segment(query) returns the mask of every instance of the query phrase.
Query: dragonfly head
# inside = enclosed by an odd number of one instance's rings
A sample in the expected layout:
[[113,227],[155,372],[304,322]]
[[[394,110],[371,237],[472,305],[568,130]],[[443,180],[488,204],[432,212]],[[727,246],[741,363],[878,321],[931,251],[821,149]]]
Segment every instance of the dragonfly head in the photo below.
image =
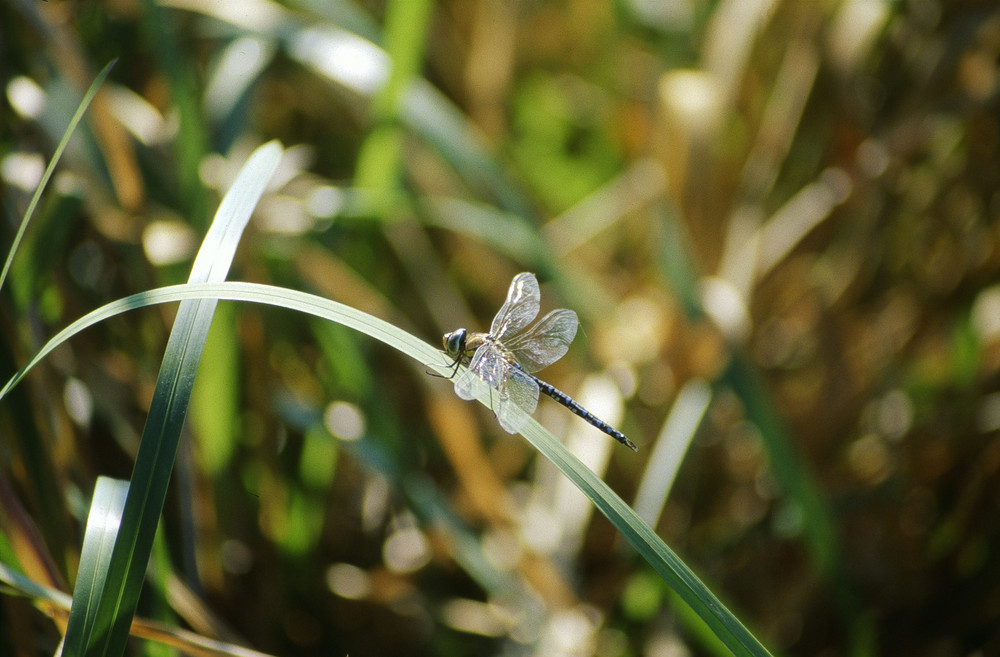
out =
[[459,358],[465,352],[467,332],[463,327],[448,333],[443,336],[443,344],[446,354],[453,358]]

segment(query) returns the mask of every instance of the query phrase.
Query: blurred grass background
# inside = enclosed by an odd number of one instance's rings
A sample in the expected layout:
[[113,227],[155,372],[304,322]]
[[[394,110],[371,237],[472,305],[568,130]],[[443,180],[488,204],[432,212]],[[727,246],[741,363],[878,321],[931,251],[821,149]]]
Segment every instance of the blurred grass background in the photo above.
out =
[[[55,146],[89,82],[110,59],[120,58],[63,160],[2,291],[3,365],[11,374],[62,326],[112,299],[184,279],[220,196],[254,146],[276,137],[289,149],[237,252],[231,277],[319,293],[385,319],[434,343],[455,326],[485,329],[516,272],[535,271],[543,285],[543,310],[569,306],[580,314],[582,331],[568,356],[542,373],[640,444],[635,456],[544,399],[536,415],[629,501],[771,648],[787,655],[987,655],[1000,652],[1000,475],[1000,151],[1000,12],[992,2],[724,0],[446,0],[240,2],[11,0],[0,4],[0,195],[8,244]],[[656,576],[520,437],[504,435],[490,415],[381,345],[342,328],[273,309],[222,303],[209,337],[139,616],[277,654],[721,655]],[[0,405],[0,559],[38,582],[68,590],[77,574],[83,520],[98,475],[128,478],[173,314],[163,308],[117,317],[58,350]],[[52,653],[59,638],[58,612],[5,591],[0,597],[0,653]],[[135,642],[130,651],[168,655],[157,642]]]

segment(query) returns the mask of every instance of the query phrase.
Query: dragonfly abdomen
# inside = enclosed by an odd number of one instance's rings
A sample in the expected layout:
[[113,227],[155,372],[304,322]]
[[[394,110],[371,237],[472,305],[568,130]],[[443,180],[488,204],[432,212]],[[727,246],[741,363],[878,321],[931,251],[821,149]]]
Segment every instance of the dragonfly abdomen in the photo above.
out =
[[529,374],[536,382],[541,392],[552,398],[589,423],[628,447],[637,452],[637,446],[628,439],[624,434],[594,415],[568,395],[555,387]]

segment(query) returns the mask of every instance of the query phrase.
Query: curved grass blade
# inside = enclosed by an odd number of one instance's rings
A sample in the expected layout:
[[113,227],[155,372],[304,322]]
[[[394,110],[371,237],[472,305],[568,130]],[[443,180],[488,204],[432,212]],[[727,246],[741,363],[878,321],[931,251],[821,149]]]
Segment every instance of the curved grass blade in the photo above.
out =
[[451,361],[437,348],[395,326],[359,310],[316,295],[275,286],[241,282],[191,283],[162,287],[134,294],[107,304],[78,319],[50,339],[0,390],[0,401],[25,377],[30,370],[55,349],[80,332],[103,321],[128,311],[164,303],[205,299],[243,301],[286,308],[338,323],[366,334],[412,357],[441,375],[450,373]]
[[[83,636],[66,636],[71,655],[120,655],[124,650],[152,548],[196,374],[217,301],[205,298],[185,300],[180,306],[170,335],[140,444],[123,513],[122,525],[95,602],[96,608],[93,622],[82,627]],[[224,280],[243,230],[281,156],[282,150],[276,141],[259,148],[249,159],[223,200],[192,267],[190,282],[216,282]]]
[[533,421],[521,433],[530,442],[588,497],[667,583],[706,624],[734,655],[751,655],[759,657],[769,655],[766,649],[683,562],[628,505],[548,431]]
[[15,254],[22,240],[28,224],[47,185],[64,151],[83,116],[101,85],[117,61],[117,57],[104,67],[91,84],[70,121],[38,185],[26,211],[10,249],[0,275],[0,288],[2,288],[12,263]]
[[[556,465],[597,507],[679,595],[705,622],[735,655],[764,656],[770,654],[683,562],[638,516],[623,500],[536,421],[531,420],[522,433],[542,454]],[[328,299],[298,291],[260,284],[229,282],[214,284],[188,284],[155,289],[116,301],[90,313],[59,333],[0,391],[0,398],[23,377],[28,370],[57,346],[80,331],[114,315],[133,309],[153,304],[202,298],[238,300],[282,307],[336,322],[364,333],[410,356],[424,368],[429,368],[443,375],[448,373],[451,363],[439,349],[386,322],[360,311]],[[486,395],[479,401],[488,404]]]

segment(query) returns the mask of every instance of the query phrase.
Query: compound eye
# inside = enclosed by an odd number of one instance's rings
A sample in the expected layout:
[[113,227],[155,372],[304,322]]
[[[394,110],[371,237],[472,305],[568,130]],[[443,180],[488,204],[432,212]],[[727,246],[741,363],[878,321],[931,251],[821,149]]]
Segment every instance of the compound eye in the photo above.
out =
[[455,357],[463,353],[465,349],[466,335],[466,329],[461,328],[445,335],[443,340],[446,353],[451,356]]

